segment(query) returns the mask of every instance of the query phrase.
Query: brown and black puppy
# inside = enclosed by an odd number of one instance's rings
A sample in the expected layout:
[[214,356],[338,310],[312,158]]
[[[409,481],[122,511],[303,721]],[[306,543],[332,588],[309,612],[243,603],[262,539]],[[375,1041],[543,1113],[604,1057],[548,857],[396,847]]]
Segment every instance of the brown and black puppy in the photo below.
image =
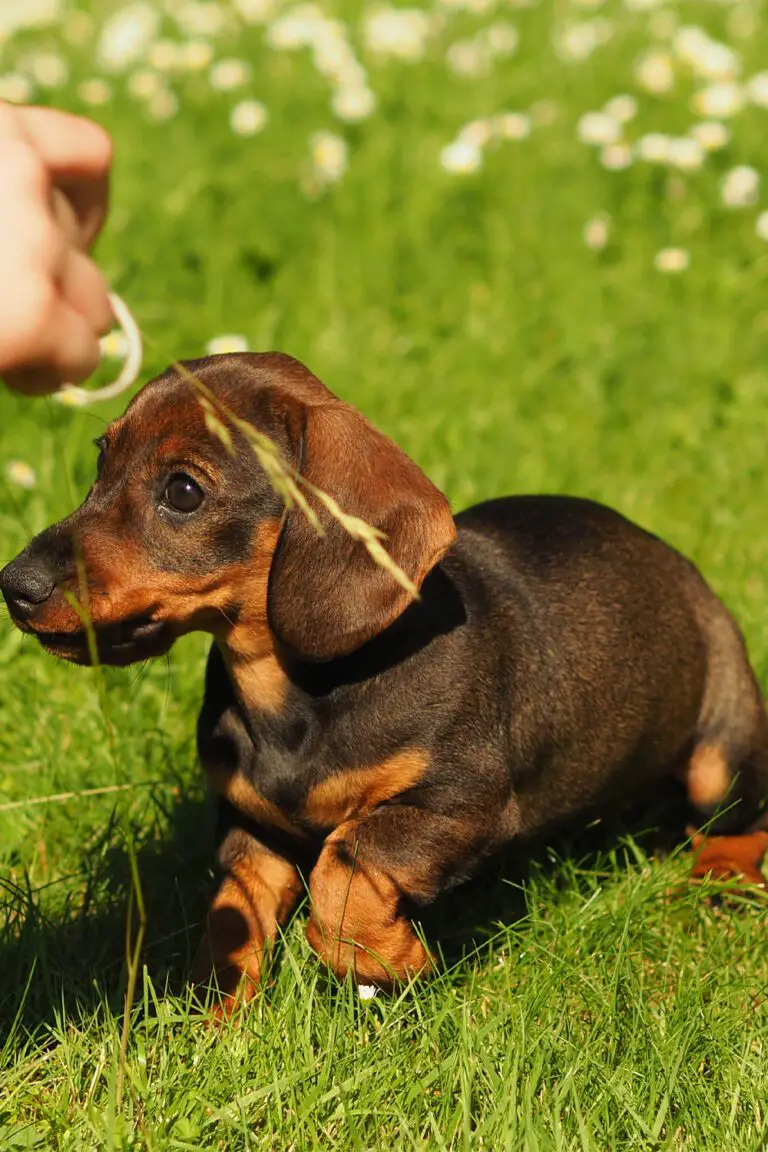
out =
[[457,516],[416,465],[294,359],[268,354],[221,356],[186,364],[228,410],[270,436],[298,471],[352,514],[385,531],[390,554],[422,590],[416,602],[323,512],[326,534],[319,538],[298,509],[286,512],[241,434],[233,427],[234,456],[211,430],[188,376],[173,369],[148,384],[101,439],[97,480],[80,510],[38,536],[0,575],[0,585],[15,621],[54,654],[81,664],[90,661],[83,616],[90,617],[101,662],[121,665],[166,652],[178,636],[195,628],[213,635],[199,728],[200,758],[221,803],[220,883],[193,975],[202,982],[214,972],[225,993],[253,993],[265,950],[303,893],[302,874],[310,878],[309,942],[337,973],[384,986],[429,967],[430,959],[412,928],[412,911],[467,877],[499,846],[652,791],[665,773],[683,777],[695,809],[705,818],[728,806],[718,832],[744,831],[758,820],[768,788],[768,721],[738,627],[689,561],[602,505],[559,496],[491,500]]

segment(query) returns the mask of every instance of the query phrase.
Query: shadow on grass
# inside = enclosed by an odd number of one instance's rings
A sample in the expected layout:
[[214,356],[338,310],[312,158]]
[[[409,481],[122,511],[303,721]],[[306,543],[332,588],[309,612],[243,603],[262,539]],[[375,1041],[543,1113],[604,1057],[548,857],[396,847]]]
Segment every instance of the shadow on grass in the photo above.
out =
[[[50,911],[41,895],[0,876],[0,907],[4,921],[0,927],[0,1048],[15,1023],[29,1033],[54,1022],[60,1016],[76,1021],[103,1006],[120,1014],[125,993],[127,908],[132,887],[131,859],[126,839],[114,818],[106,824],[96,843],[90,844],[82,859],[82,872],[72,879],[71,892]],[[180,991],[198,940],[211,886],[214,814],[212,805],[201,797],[178,799],[165,819],[165,803],[154,796],[150,802],[155,818],[134,833],[135,852],[147,921],[142,959],[158,988]]]
[[691,815],[682,787],[672,780],[661,782],[652,801],[641,802],[623,812],[584,824],[564,827],[543,840],[511,846],[489,860],[483,870],[465,884],[441,897],[420,917],[427,941],[438,951],[442,966],[451,967],[463,961],[485,963],[501,928],[523,921],[529,913],[532,882],[541,880],[546,894],[578,886],[580,877],[585,879],[585,896],[593,890],[595,873],[611,880],[638,865],[638,852],[644,857],[663,857],[686,843],[685,826]]
[[[84,886],[53,915],[42,910],[39,895],[0,878],[5,916],[0,933],[0,1047],[15,1029],[43,1040],[46,1027],[62,1017],[75,1022],[101,1009],[122,1013],[126,974],[126,915],[132,883],[130,856],[123,837],[111,820],[83,858]],[[674,788],[668,794],[619,818],[562,833],[541,844],[511,849],[493,858],[477,877],[441,898],[420,917],[428,941],[447,965],[483,962],[501,925],[512,925],[527,916],[527,884],[534,874],[545,877],[549,886],[572,886],[577,873],[636,866],[630,840],[649,856],[669,849],[682,842],[686,808]],[[183,798],[168,812],[155,800],[162,818],[136,836],[136,856],[148,921],[142,958],[156,988],[175,993],[183,991],[213,885],[211,874],[214,844],[214,805],[202,798]]]

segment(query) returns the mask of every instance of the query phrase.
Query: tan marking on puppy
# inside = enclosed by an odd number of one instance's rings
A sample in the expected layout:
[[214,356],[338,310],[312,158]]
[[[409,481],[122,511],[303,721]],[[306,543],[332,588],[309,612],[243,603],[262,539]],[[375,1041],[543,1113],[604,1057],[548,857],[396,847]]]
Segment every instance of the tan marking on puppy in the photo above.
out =
[[242,579],[236,582],[236,595],[232,599],[238,603],[238,615],[234,622],[228,620],[222,611],[215,633],[231,679],[241,703],[249,711],[276,714],[282,709],[288,690],[288,680],[275,652],[274,638],[267,623],[267,592],[271,563],[281,530],[281,522],[274,520],[260,524],[257,531],[252,555]]
[[[84,553],[80,571],[86,586],[70,589],[85,615],[96,628],[143,616],[169,624],[177,636],[193,630],[207,631],[217,639],[231,679],[242,706],[251,711],[275,714],[283,707],[289,683],[275,653],[274,639],[267,623],[267,588],[271,563],[281,528],[280,521],[264,521],[256,530],[253,549],[248,561],[201,576],[194,583],[187,574],[163,572],[149,565],[143,549],[128,539],[120,538],[114,526],[103,516],[88,530],[87,525],[79,539]],[[36,626],[44,630],[81,635],[84,620],[63,595],[55,594],[45,612],[41,613]]]
[[280,712],[285,701],[288,689],[288,682],[285,672],[274,654],[244,661],[233,655],[232,651],[222,645],[222,652],[229,675],[240,701],[248,711],[274,715]]
[[208,983],[214,975],[219,989],[226,998],[221,1010],[231,1011],[238,999],[249,1000],[255,992],[262,975],[266,951],[276,935],[279,925],[284,922],[301,895],[302,885],[298,872],[292,864],[265,849],[242,855],[232,863],[213,900],[206,919],[206,932],[193,962],[191,981],[198,986]]
[[768,848],[768,831],[760,831],[734,836],[707,836],[700,834],[694,836],[692,842],[696,856],[691,878],[695,881],[707,878],[744,881],[748,884],[764,889],[768,888],[761,866]]
[[36,619],[36,626],[47,631],[79,633],[83,627],[83,613],[95,627],[115,624],[133,617],[144,616],[176,626],[179,635],[194,628],[211,632],[228,624],[226,613],[231,606],[231,587],[250,575],[247,566],[238,566],[201,576],[195,586],[188,575],[160,571],[149,564],[143,549],[100,521],[93,529],[93,539],[85,533],[79,538],[83,549],[78,576],[65,592],[80,604],[79,613],[60,592],[51,598],[51,605]]
[[276,805],[261,795],[252,782],[241,772],[222,769],[213,769],[206,773],[211,788],[228,801],[239,811],[255,822],[277,828],[290,835],[303,837],[307,834],[301,827],[291,822]]
[[310,790],[304,805],[304,814],[309,822],[321,828],[335,828],[353,815],[362,815],[418,783],[425,775],[429,762],[429,754],[421,749],[405,749],[377,765],[337,773],[323,780]]
[[402,891],[391,877],[380,869],[355,856],[355,827],[353,823],[340,828],[327,842],[310,877],[311,916],[307,928],[307,938],[310,945],[340,978],[351,970],[358,982],[388,986],[426,971],[432,966],[432,959],[417,936],[410,920],[401,910]]
[[246,661],[270,654],[275,649],[266,619],[266,593],[271,562],[280,532],[280,521],[264,521],[256,529],[252,553],[245,562],[223,567],[192,580],[188,574],[161,571],[148,563],[144,549],[137,543],[125,538],[123,526],[109,524],[103,516],[89,531],[86,525],[80,536],[87,587],[79,598],[89,602],[94,624],[116,623],[129,617],[146,614],[157,620],[177,625],[180,633],[191,628],[212,632],[239,660]]
[[692,754],[685,776],[689,801],[698,809],[705,812],[711,811],[726,798],[732,783],[733,776],[722,749],[713,745],[701,745]]

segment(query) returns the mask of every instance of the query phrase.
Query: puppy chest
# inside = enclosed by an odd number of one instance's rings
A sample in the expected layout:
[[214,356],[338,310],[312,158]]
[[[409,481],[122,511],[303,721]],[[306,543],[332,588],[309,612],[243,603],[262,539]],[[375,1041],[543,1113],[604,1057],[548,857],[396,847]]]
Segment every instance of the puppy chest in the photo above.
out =
[[381,804],[396,797],[422,781],[428,767],[429,757],[423,749],[409,747],[370,763],[342,763],[339,757],[320,753],[312,758],[267,747],[238,758],[203,755],[203,763],[211,788],[251,820],[297,835],[328,832],[348,820],[364,817]]

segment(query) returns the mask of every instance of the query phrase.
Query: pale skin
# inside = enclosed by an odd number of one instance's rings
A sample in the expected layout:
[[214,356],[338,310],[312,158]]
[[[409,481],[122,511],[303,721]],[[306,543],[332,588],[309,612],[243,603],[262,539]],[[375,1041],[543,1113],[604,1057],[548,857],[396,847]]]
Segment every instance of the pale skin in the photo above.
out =
[[92,121],[48,108],[18,107],[0,101],[0,249],[3,275],[0,279],[0,377],[13,389],[31,396],[54,392],[63,384],[82,382],[94,371],[100,360],[99,337],[109,331],[114,324],[106,282],[89,254],[107,214],[109,174],[112,161],[112,143],[108,134]]

